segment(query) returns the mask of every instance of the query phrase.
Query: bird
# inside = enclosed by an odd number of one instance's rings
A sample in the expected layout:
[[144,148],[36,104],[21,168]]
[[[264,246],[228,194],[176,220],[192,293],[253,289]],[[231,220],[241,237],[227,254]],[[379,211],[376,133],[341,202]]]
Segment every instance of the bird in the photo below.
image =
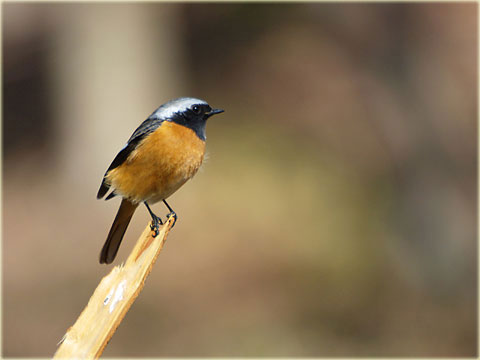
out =
[[205,152],[206,140],[206,121],[212,116],[224,112],[224,110],[212,108],[206,101],[190,97],[182,97],[171,100],[160,106],[145,120],[138,127],[133,133],[125,145],[118,153],[106,171],[97,194],[97,199],[101,199],[111,190],[110,194],[106,196],[105,201],[120,195],[122,199],[119,208],[100,254],[100,264],[109,264],[114,261],[125,232],[135,211],[139,204],[144,203],[152,219],[151,228],[155,238],[159,232],[159,226],[163,224],[162,220],[151,210],[150,205],[162,201],[170,212],[167,217],[174,216],[174,225],[178,217],[165,200],[179,189],[184,183],[194,176],[202,164]]

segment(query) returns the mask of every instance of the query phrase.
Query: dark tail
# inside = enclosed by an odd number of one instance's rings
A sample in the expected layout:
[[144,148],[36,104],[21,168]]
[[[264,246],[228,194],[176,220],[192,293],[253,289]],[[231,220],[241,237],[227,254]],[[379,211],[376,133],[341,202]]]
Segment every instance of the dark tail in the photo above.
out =
[[112,263],[117,253],[122,240],[129,223],[138,204],[135,204],[123,198],[116,216],[109,233],[106,241],[101,251],[100,258],[100,264],[104,263],[108,264]]

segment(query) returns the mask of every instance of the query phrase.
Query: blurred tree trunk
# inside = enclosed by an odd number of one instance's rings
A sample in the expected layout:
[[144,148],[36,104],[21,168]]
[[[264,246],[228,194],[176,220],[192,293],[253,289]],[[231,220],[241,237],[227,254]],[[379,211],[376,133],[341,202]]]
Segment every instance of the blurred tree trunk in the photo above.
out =
[[178,30],[178,6],[170,4],[146,4],[142,6],[135,4],[67,4],[52,9],[52,18],[61,19],[60,30],[56,34],[52,50],[51,68],[55,118],[60,132],[57,137],[60,141],[57,155],[58,173],[68,178],[62,180],[71,185],[95,187],[109,163],[121,148],[136,127],[158,106],[170,98],[178,96],[182,88],[182,71],[180,34]]

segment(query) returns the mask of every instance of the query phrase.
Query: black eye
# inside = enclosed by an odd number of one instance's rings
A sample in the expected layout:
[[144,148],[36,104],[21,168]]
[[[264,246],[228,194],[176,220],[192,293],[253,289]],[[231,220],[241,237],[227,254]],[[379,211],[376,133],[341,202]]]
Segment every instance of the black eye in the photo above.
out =
[[199,105],[195,105],[192,108],[192,112],[193,110],[194,114],[199,115],[202,113],[202,110],[200,106]]

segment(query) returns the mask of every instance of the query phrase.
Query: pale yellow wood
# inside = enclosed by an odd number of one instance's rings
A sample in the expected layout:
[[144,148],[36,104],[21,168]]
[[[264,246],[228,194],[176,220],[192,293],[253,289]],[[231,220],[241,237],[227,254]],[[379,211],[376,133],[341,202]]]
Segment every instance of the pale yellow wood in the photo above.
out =
[[160,228],[158,236],[153,239],[150,225],[145,229],[128,258],[125,264],[114,267],[110,273],[102,279],[85,308],[73,326],[69,328],[55,354],[53,359],[95,359],[99,357],[128,310],[142,289],[146,278],[150,272],[165,242],[174,220],[171,216],[166,223]]

